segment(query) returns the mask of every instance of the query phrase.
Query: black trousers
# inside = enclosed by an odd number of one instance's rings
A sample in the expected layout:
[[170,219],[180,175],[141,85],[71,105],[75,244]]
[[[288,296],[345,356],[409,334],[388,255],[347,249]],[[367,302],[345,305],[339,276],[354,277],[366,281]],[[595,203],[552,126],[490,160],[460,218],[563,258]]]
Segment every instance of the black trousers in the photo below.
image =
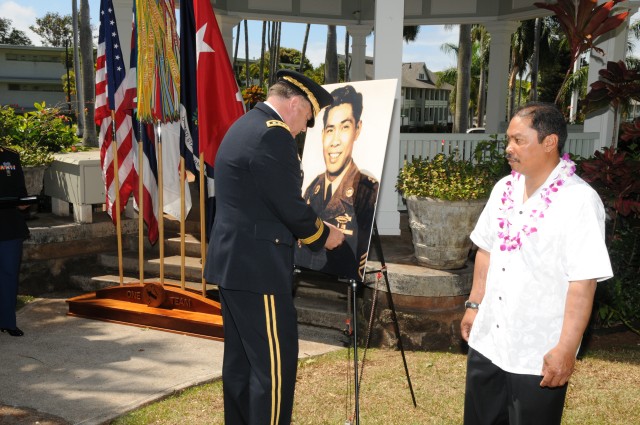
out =
[[15,311],[17,299],[17,295],[19,280],[19,273],[22,255],[23,239],[8,240],[0,241],[0,327],[10,329],[16,328],[16,315]]
[[220,295],[224,327],[223,390],[224,397],[225,425],[249,425],[276,424],[289,425],[291,421],[297,368],[298,344],[297,317],[291,294],[279,294],[271,295],[231,290],[220,288]]
[[556,388],[544,388],[539,385],[543,377],[536,375],[527,375],[505,372],[480,353],[470,348],[468,354],[464,414],[464,425],[496,425],[500,424],[519,425],[552,425],[561,423],[567,385]]

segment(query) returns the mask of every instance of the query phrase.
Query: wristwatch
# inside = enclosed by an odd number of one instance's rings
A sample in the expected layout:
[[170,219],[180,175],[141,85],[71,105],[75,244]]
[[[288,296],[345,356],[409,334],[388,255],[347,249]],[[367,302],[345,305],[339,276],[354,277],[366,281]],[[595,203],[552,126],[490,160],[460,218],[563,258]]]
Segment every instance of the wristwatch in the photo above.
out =
[[480,304],[468,300],[464,302],[465,309],[471,309],[478,310]]

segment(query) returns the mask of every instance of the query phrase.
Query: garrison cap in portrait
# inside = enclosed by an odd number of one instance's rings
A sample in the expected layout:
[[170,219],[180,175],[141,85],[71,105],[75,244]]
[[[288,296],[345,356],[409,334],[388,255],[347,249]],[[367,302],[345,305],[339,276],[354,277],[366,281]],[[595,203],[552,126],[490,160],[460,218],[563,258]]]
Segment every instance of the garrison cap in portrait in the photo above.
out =
[[291,70],[284,69],[278,71],[276,75],[279,82],[287,84],[295,89],[297,92],[308,100],[312,106],[312,117],[307,123],[307,127],[313,127],[315,123],[315,117],[323,108],[332,104],[333,98],[330,93],[313,80],[302,74]]

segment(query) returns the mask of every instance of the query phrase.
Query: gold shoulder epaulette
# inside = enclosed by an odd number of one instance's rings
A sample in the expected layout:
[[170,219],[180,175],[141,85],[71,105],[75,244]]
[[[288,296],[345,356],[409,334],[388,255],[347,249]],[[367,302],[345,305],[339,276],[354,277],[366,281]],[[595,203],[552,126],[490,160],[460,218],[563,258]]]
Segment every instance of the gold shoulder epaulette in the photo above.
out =
[[266,123],[267,127],[280,127],[284,128],[288,131],[290,131],[290,129],[288,125],[282,121],[278,120],[267,120]]

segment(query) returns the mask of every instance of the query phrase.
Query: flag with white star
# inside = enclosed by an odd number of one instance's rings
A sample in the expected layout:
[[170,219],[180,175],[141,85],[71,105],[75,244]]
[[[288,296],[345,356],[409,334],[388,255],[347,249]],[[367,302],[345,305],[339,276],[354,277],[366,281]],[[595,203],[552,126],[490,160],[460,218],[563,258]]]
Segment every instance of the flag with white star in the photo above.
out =
[[194,10],[196,29],[195,39],[196,43],[197,88],[199,143],[199,151],[204,154],[204,161],[208,166],[213,167],[218,148],[223,138],[231,124],[244,113],[244,104],[222,36],[216,20],[212,6],[209,0],[194,0]]

